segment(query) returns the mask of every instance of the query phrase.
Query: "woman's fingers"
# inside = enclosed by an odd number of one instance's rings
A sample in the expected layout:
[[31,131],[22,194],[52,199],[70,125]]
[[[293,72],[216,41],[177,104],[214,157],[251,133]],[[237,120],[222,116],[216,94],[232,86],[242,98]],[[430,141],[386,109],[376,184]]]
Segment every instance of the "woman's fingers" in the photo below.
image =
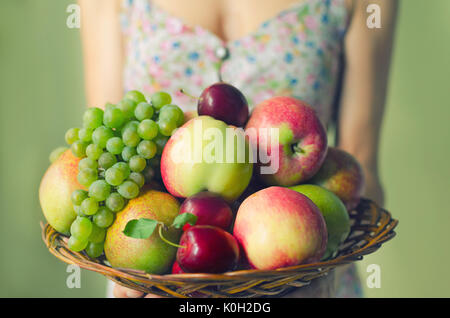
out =
[[115,284],[113,291],[113,293],[114,297],[119,298],[138,298],[143,296],[144,294],[142,292],[127,288],[117,284]]
[[[145,293],[128,288],[122,286],[117,284],[115,284],[113,291],[113,293],[114,297],[119,298],[138,298],[142,297]],[[158,295],[152,294],[146,294],[144,298],[165,298],[163,297]]]
[[154,294],[145,294],[147,295],[143,298],[163,298],[165,297]]

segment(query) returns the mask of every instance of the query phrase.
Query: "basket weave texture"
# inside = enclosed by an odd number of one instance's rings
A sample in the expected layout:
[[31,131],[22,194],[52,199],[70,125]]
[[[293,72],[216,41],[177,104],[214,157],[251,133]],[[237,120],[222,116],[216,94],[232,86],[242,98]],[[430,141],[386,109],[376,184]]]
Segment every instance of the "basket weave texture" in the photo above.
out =
[[59,259],[68,264],[76,264],[82,268],[100,273],[118,284],[140,291],[170,297],[242,297],[246,298],[263,297],[278,297],[294,289],[308,285],[314,279],[326,275],[334,268],[360,260],[366,255],[373,253],[380,248],[382,244],[393,238],[398,221],[392,218],[390,213],[370,200],[363,198],[355,209],[349,212],[351,223],[351,230],[347,239],[342,243],[336,256],[326,261],[281,268],[274,270],[241,270],[218,274],[190,273],[180,274],[155,275],[131,269],[112,268],[104,258],[92,259],[84,253],[72,252],[67,245],[67,237],[57,232],[49,225],[42,225],[42,238],[50,252]]

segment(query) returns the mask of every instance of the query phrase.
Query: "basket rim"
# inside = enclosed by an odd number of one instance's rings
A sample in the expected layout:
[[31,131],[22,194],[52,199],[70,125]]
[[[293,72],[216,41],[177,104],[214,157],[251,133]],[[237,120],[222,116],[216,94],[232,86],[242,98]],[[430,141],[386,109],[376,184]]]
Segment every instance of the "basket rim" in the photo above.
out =
[[[306,276],[311,279],[324,274],[335,267],[362,260],[364,256],[372,253],[379,249],[381,245],[395,237],[397,233],[393,230],[397,227],[399,221],[393,218],[390,212],[382,208],[370,199],[362,198],[359,205],[368,205],[372,211],[372,217],[371,224],[375,224],[379,227],[373,229],[373,236],[367,244],[346,254],[339,255],[331,259],[313,263],[284,267],[271,270],[253,269],[243,269],[217,274],[201,273],[162,274],[160,275],[147,273],[143,271],[126,268],[115,268],[106,264],[98,259],[92,259],[83,253],[74,252],[68,249],[64,244],[64,239],[66,236],[58,232],[47,223],[40,222],[42,230],[41,234],[44,242],[51,253],[63,262],[70,264],[76,264],[82,268],[100,273],[115,281],[121,283],[114,277],[119,277],[124,279],[146,284],[150,283],[154,285],[158,285],[158,283],[167,284],[181,285],[185,283],[194,281],[207,284],[215,283],[220,284],[226,282],[249,280],[256,280],[265,278],[269,276],[284,277],[290,277],[294,274],[301,272],[303,277]],[[164,286],[156,286],[161,289],[165,290]],[[354,214],[359,212],[351,211],[350,215]]]

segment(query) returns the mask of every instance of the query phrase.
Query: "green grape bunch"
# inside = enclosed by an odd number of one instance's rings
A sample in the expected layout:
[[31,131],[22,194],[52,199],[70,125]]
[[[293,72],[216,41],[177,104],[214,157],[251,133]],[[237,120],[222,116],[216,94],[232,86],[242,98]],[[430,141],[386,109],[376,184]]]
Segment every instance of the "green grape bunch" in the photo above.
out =
[[[160,157],[165,144],[174,131],[184,123],[184,112],[176,105],[172,104],[171,95],[165,92],[155,92],[148,101],[140,91],[133,90],[126,93],[121,101],[116,104],[106,103],[104,110],[96,107],[88,108],[84,113],[82,119],[82,127],[69,129],[65,135],[65,140],[74,155],[79,158],[77,181],[88,190],[77,189],[72,193],[71,198],[77,217],[71,225],[68,243],[69,248],[77,253],[83,251],[93,258],[97,258],[103,254],[103,247],[106,231],[114,222],[115,214],[123,210],[129,200],[136,198],[139,194],[141,188],[155,177],[155,172],[160,164]],[[64,148],[60,147],[51,154],[50,158],[54,160]]]

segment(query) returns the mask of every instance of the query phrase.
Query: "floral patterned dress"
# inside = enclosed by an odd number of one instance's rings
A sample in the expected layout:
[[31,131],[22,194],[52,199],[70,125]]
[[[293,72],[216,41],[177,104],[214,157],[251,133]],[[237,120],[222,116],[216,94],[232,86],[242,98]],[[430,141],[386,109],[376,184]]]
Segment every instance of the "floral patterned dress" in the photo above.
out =
[[[181,88],[191,95],[199,96],[204,88],[218,81],[225,81],[239,88],[247,98],[251,110],[256,105],[266,99],[277,95],[292,96],[305,101],[313,107],[324,124],[329,122],[335,97],[339,66],[343,40],[348,25],[348,15],[344,0],[302,0],[264,22],[253,32],[236,40],[225,42],[213,33],[199,26],[189,26],[181,19],[173,16],[148,0],[125,0],[122,7],[121,22],[126,42],[124,77],[124,91],[138,89],[148,96],[157,91],[162,90],[172,94],[173,102],[186,111],[196,111],[196,100],[179,92]],[[361,296],[361,290],[353,267],[340,276],[345,280],[337,290],[337,296]]]

